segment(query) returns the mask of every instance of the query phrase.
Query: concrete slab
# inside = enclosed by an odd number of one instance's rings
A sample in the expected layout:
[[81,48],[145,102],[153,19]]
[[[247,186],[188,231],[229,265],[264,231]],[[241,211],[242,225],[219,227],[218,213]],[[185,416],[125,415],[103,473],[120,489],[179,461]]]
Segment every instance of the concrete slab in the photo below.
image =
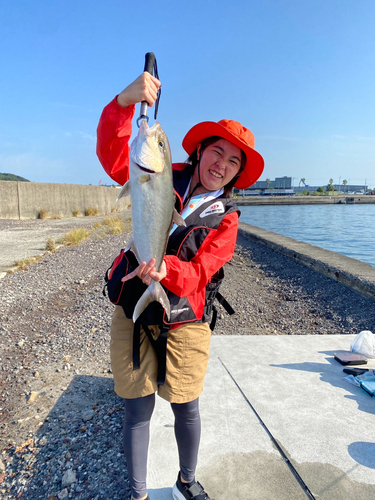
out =
[[56,241],[63,236],[69,231],[78,227],[84,227],[91,228],[96,222],[101,222],[104,218],[113,216],[115,217],[121,215],[124,219],[132,216],[130,210],[124,210],[124,211],[112,214],[62,219],[32,220],[0,220],[0,279],[5,276],[7,271],[13,267],[16,260],[21,260],[31,256],[43,255],[46,251],[46,243],[49,238],[54,238]]
[[[354,335],[342,336],[230,336],[212,337],[211,355],[204,391],[201,397],[202,437],[197,476],[214,500],[225,500],[236,498],[278,500],[308,498],[338,500],[350,498],[366,499],[375,497],[375,433],[374,426],[375,400],[360,389],[344,381],[343,366],[333,359],[333,353],[340,351],[348,351]],[[148,480],[150,500],[171,499],[171,487],[175,482],[178,469],[178,458],[173,432],[173,417],[168,403],[158,398],[152,422]],[[256,412],[296,469],[295,475],[274,445],[256,414]],[[375,369],[375,360],[370,360],[367,366]],[[251,407],[239,390],[238,385],[249,400]],[[311,493],[304,491],[303,482]]]

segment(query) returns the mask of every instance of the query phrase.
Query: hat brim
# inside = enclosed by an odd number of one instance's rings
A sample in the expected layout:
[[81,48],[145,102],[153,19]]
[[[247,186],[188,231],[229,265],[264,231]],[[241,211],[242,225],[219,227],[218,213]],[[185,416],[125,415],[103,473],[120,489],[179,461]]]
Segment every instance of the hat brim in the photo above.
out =
[[222,126],[215,122],[208,121],[206,122],[202,122],[192,127],[187,133],[182,142],[182,145],[185,151],[190,155],[196,150],[198,146],[204,139],[214,136],[218,136],[228,140],[243,150],[246,156],[246,163],[244,168],[234,186],[239,189],[246,189],[255,183],[261,175],[264,169],[264,159],[258,152],[239,139]]

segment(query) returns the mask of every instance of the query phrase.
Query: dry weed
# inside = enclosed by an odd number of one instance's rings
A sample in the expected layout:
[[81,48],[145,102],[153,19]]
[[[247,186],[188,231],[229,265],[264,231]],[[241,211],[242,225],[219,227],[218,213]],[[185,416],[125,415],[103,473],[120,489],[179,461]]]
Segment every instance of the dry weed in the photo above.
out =
[[94,216],[98,215],[99,211],[98,208],[92,207],[87,207],[85,210],[85,216]]
[[50,252],[54,252],[56,251],[56,247],[55,240],[54,238],[49,238],[46,243],[46,250]]
[[17,268],[13,270],[15,271],[22,270],[26,270],[30,265],[38,262],[42,257],[43,256],[32,256],[34,257],[29,257],[24,259],[18,260],[14,262],[14,266]]
[[103,226],[106,226],[108,234],[109,233],[115,235],[121,234],[124,230],[124,224],[122,219],[119,215],[118,217],[108,217],[103,220]]
[[39,212],[39,219],[45,220],[46,218],[47,220],[48,212],[46,209],[42,208]]
[[86,228],[77,228],[72,230],[65,234],[66,235],[62,238],[61,243],[66,246],[72,246],[76,245],[91,235],[90,231]]

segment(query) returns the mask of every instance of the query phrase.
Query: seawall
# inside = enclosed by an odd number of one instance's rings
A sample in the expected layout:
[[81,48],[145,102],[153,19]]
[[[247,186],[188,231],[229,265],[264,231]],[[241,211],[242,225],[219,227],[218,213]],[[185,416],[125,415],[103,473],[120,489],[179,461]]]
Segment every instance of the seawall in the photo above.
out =
[[5,219],[37,219],[42,209],[46,210],[50,215],[55,215],[63,218],[68,217],[72,217],[73,211],[78,211],[83,215],[86,209],[90,207],[96,208],[100,214],[109,213],[113,210],[124,210],[128,208],[130,204],[130,197],[124,197],[116,203],[116,198],[119,193],[118,189],[99,186],[93,186],[69,184],[41,183],[27,182],[0,181],[0,218]]
[[273,249],[342,284],[362,295],[375,300],[375,267],[355,259],[306,243],[301,242],[245,223],[239,222],[239,231],[246,237],[263,244],[268,247]]
[[241,206],[260,205],[308,205],[331,204],[375,204],[375,195],[341,195],[339,196],[244,196],[246,197],[238,196],[235,201],[237,205]]

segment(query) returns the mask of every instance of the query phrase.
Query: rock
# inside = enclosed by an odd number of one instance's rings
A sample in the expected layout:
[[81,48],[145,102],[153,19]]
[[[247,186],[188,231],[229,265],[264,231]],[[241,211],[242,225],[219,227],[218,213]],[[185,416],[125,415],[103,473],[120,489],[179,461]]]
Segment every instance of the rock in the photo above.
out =
[[83,426],[78,430],[83,433],[84,431],[85,433],[87,429],[86,426]]
[[69,451],[65,454],[65,458],[68,459],[72,458],[71,457],[71,455]]
[[84,412],[82,416],[82,420],[85,422],[91,420],[95,414],[96,413],[92,410],[88,410]]
[[58,496],[59,500],[60,500],[64,499],[68,497],[68,491],[65,487],[63,490],[59,492],[57,496]]
[[27,404],[30,404],[34,402],[38,394],[37,392],[31,392],[31,393],[27,401]]
[[5,470],[5,466],[1,460],[0,461],[0,472],[6,471]]
[[35,371],[37,372],[33,372],[35,373],[33,374],[35,378],[39,378],[40,376],[40,375],[38,371]]
[[69,469],[65,471],[62,478],[62,486],[64,487],[69,486],[76,482],[77,481],[76,472],[71,469]]

